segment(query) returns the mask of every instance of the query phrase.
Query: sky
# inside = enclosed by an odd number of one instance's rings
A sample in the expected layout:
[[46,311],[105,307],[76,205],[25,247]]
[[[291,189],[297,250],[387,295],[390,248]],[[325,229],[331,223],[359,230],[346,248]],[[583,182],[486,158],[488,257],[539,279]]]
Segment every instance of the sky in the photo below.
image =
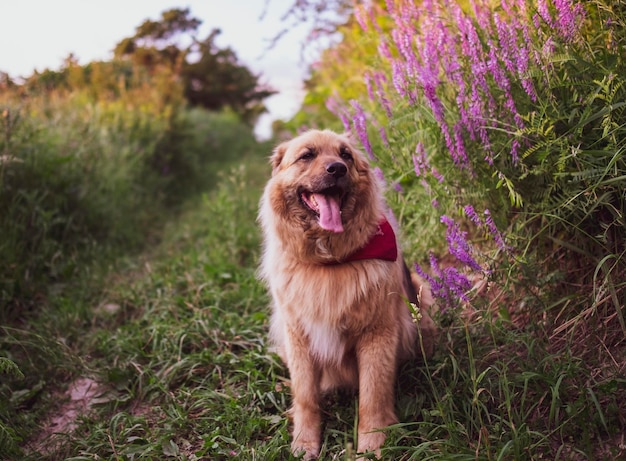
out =
[[34,70],[59,69],[68,55],[73,52],[81,65],[92,61],[111,59],[114,46],[124,38],[134,35],[136,29],[145,19],[159,20],[163,11],[173,8],[190,8],[191,15],[203,21],[197,37],[204,38],[215,28],[223,30],[215,42],[220,48],[231,47],[243,63],[260,77],[260,82],[266,83],[279,92],[265,101],[269,111],[259,122],[255,130],[260,139],[270,136],[272,119],[290,119],[299,108],[304,94],[301,86],[312,57],[303,58],[301,50],[308,30],[303,26],[292,28],[270,49],[269,44],[278,32],[292,25],[292,21],[280,20],[295,0],[33,0],[0,0],[0,71],[6,72],[14,79],[31,75]]

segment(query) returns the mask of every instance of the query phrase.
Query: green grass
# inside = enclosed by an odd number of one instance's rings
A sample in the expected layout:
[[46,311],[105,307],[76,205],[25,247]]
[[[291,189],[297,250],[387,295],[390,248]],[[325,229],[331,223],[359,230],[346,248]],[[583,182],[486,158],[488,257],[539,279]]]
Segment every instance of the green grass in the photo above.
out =
[[[36,460],[289,459],[289,426],[285,416],[290,400],[287,371],[267,345],[268,296],[255,277],[260,244],[256,218],[257,201],[270,169],[259,154],[268,155],[271,147],[259,145],[235,114],[189,110],[147,85],[116,100],[100,100],[84,92],[0,96],[0,460]],[[466,229],[491,271],[483,291],[461,308],[436,315],[442,338],[431,361],[404,364],[397,385],[398,424],[391,429],[383,453],[388,459],[501,460],[589,460],[626,458],[625,287],[624,202],[626,116],[623,48],[624,2],[586,1],[589,12],[579,44],[562,42],[548,62],[551,71],[534,76],[539,98],[532,103],[519,85],[512,89],[527,128],[511,131],[504,119],[490,135],[496,162],[488,168],[481,145],[472,140],[475,175],[468,175],[448,158],[446,142],[428,104],[392,97],[393,118],[379,122],[388,128],[389,147],[380,139],[375,151],[388,181],[402,186],[403,193],[391,193],[389,203],[401,223],[408,262],[424,263],[430,250],[445,259],[446,236],[441,214],[463,219],[465,204],[489,210],[513,249],[496,253],[485,229]],[[307,115],[326,127],[339,122],[324,109],[331,88],[341,87],[343,99],[364,101],[363,66],[367,62],[393,80],[389,63],[379,63],[378,27],[364,34],[346,29],[344,60],[329,52],[307,97]],[[323,459],[352,460],[358,396],[340,392],[325,399]],[[416,174],[412,156],[420,140],[445,180]],[[457,120],[456,80],[441,91],[451,124]],[[69,397],[77,383],[96,383],[87,402]],[[515,138],[523,143],[519,163],[504,160]],[[503,104],[502,87],[492,84],[495,99]],[[547,42],[538,34],[537,51]],[[369,115],[385,115],[381,107]]]
[[[0,344],[25,374],[5,369],[2,391],[10,396],[3,404],[2,421],[13,442],[3,444],[2,458],[13,460],[125,460],[202,459],[275,460],[290,459],[288,425],[285,413],[290,403],[286,370],[267,345],[268,296],[255,277],[260,241],[255,219],[258,199],[268,168],[258,156],[233,169],[222,171],[217,189],[188,204],[182,215],[167,227],[161,244],[111,270],[98,289],[73,299],[56,298],[52,308],[28,325],[3,329]],[[619,445],[625,381],[605,368],[611,364],[586,361],[566,344],[557,348],[550,340],[549,325],[535,322],[523,330],[504,320],[493,320],[487,310],[470,315],[456,313],[438,317],[443,332],[437,353],[428,363],[406,363],[397,385],[399,424],[391,429],[383,452],[387,459],[513,460],[536,459],[608,459],[625,454]],[[352,459],[356,417],[356,396],[340,392],[325,399],[323,459]],[[55,415],[67,411],[67,386],[78,378],[92,378],[99,386],[89,411],[77,417],[75,431],[62,430],[43,439],[41,431]]]

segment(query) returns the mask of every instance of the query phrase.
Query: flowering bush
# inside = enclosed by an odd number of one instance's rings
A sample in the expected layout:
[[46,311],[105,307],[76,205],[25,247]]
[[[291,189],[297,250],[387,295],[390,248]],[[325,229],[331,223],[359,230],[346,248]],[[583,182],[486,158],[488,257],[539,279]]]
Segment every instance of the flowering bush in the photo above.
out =
[[[624,16],[608,2],[547,1],[503,0],[497,5],[486,0],[471,0],[467,8],[448,0],[370,2],[357,8],[355,16],[367,40],[375,40],[380,60],[365,72],[363,98],[342,103],[335,96],[326,106],[342,120],[345,128],[356,132],[368,154],[375,159],[399,194],[391,198],[411,224],[423,226],[409,217],[425,196],[430,197],[431,213],[445,226],[449,253],[455,257],[453,266],[444,268],[431,251],[429,272],[417,264],[417,271],[429,279],[443,306],[453,306],[460,300],[468,300],[469,272],[491,273],[485,251],[492,248],[491,262],[501,254],[513,258],[514,264],[531,261],[541,251],[569,252],[569,265],[586,265],[585,277],[609,286],[621,268],[623,247],[615,236],[624,231],[624,182],[626,167],[622,159],[625,115],[624,65],[620,47],[623,43]],[[485,237],[479,253],[467,239],[482,233]],[[444,234],[440,226],[434,233]]]
[[[355,21],[345,25],[343,42],[326,53],[307,86],[306,125],[352,130],[361,142],[387,186],[387,199],[402,227],[405,256],[431,285],[438,307],[450,313],[436,319],[444,332],[438,353],[413,375],[408,367],[400,371],[400,408],[416,408],[399,418],[405,424],[386,454],[392,459],[622,459],[623,443],[616,447],[615,436],[623,433],[624,393],[619,387],[625,326],[623,315],[626,208],[625,191],[626,88],[625,84],[626,12],[623,1],[515,0],[454,2],[445,0],[372,0],[356,9]],[[449,308],[461,305],[471,307],[467,316]],[[408,389],[416,393],[403,400],[402,393]]]

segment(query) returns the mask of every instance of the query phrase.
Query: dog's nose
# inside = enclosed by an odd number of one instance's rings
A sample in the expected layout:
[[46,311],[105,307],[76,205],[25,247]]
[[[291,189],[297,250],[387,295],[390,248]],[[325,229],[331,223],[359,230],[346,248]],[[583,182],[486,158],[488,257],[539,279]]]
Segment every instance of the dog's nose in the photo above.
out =
[[345,164],[340,162],[334,162],[327,165],[326,168],[327,173],[332,176],[337,178],[345,176],[347,172],[347,168]]

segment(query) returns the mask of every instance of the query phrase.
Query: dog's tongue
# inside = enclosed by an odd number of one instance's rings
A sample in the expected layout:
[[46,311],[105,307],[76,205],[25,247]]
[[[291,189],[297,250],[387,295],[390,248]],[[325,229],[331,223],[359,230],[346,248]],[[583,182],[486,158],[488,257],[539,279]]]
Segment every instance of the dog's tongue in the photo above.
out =
[[319,223],[322,228],[329,231],[337,233],[341,233],[344,229],[342,224],[340,206],[338,198],[329,195],[319,194],[312,194],[319,207]]

